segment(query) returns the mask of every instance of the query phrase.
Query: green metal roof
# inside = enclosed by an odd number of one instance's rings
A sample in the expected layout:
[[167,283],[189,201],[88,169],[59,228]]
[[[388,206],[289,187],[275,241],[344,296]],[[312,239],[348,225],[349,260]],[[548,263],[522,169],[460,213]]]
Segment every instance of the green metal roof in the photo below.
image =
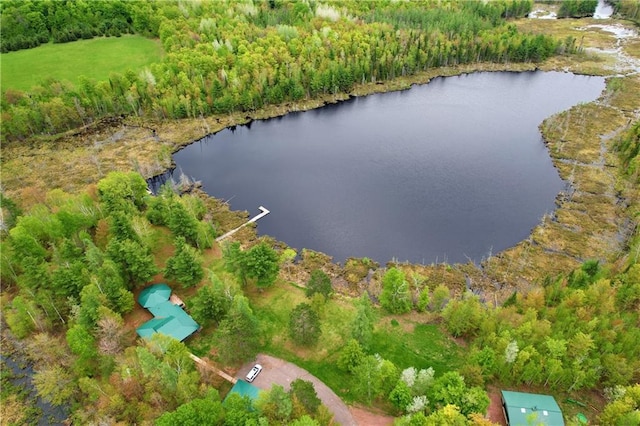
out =
[[147,308],[155,306],[169,300],[170,296],[172,292],[171,288],[167,284],[161,283],[152,285],[142,290],[138,298],[139,303],[144,307]]
[[253,385],[243,380],[238,380],[234,386],[231,389],[227,395],[227,397],[232,393],[237,393],[243,396],[249,396],[253,400],[257,400],[259,393],[260,389]]
[[506,415],[506,419],[509,426],[525,426],[534,425],[563,426],[565,425],[560,407],[552,396],[546,395],[507,391],[501,391],[503,404]]
[[150,311],[155,317],[136,329],[137,334],[144,338],[149,337],[156,332],[171,336],[180,341],[185,339],[199,329],[199,325],[180,307],[168,301],[172,290],[165,284],[157,284],[144,289],[141,293],[138,299],[139,303]]

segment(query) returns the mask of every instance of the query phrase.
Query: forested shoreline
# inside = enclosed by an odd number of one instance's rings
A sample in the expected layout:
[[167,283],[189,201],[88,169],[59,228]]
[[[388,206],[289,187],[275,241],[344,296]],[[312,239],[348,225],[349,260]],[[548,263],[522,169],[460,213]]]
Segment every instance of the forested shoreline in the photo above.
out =
[[[39,395],[53,403],[71,406],[73,423],[238,424],[329,425],[332,415],[304,380],[287,391],[277,385],[254,401],[234,394],[223,401],[229,386],[196,367],[189,357],[191,351],[232,372],[261,350],[301,363],[351,403],[376,406],[397,418],[396,425],[466,424],[487,425],[488,387],[498,386],[549,393],[598,405],[591,420],[599,425],[640,423],[640,313],[640,237],[635,227],[615,257],[582,260],[582,265],[553,272],[538,270],[524,288],[512,279],[523,256],[492,258],[480,272],[470,266],[389,264],[384,268],[367,259],[348,259],[344,266],[333,264],[328,256],[308,250],[296,251],[247,227],[229,244],[218,244],[214,238],[244,222],[244,216],[194,188],[166,185],[156,197],[148,194],[144,177],[134,172],[102,173],[75,193],[48,187],[46,192],[20,192],[30,199],[13,199],[1,194],[3,228],[1,245],[2,315],[13,335],[22,341]],[[94,123],[126,120],[147,133],[146,123],[209,117],[243,116],[270,105],[277,109],[295,102],[316,102],[324,96],[344,96],[363,83],[393,82],[438,67],[467,65],[480,68],[488,63],[539,63],[554,55],[571,56],[577,52],[576,38],[522,33],[509,21],[529,13],[532,1],[443,2],[279,1],[256,2],[2,2],[2,16],[21,16],[40,29],[19,40],[19,33],[3,33],[2,50],[9,39],[15,48],[53,39],[57,42],[133,32],[159,38],[166,52],[162,63],[97,82],[85,77],[79,87],[52,81],[26,92],[2,89],[2,144],[37,159],[37,150],[59,141],[58,132],[76,132],[83,145],[97,144],[88,133]],[[608,123],[615,131],[605,163],[625,214],[637,219],[639,138],[638,121],[625,125],[635,80],[610,81],[600,107],[618,115]],[[134,297],[147,283],[165,281],[184,297],[189,311],[204,329],[184,344],[167,338],[137,340],[134,329],[144,315]],[[596,132],[574,135],[591,106],[581,106],[545,124],[546,136],[556,138],[567,156],[573,140],[599,138]],[[384,352],[393,335],[413,336],[428,326],[449,344],[426,363],[397,354],[417,355],[422,349],[405,342]],[[33,423],[21,394],[3,386],[3,412],[15,424]],[[482,279],[509,292],[510,297],[500,300],[466,291],[467,282]],[[596,199],[607,184],[576,179],[571,182]],[[506,273],[492,271],[493,262],[507,262]],[[633,15],[632,5],[620,0],[616,7]],[[545,250],[544,242],[527,241],[532,247]],[[78,9],[64,18],[69,3]]]
[[[362,2],[311,3],[263,2],[257,4],[241,2],[173,3],[142,2],[122,3],[129,6],[129,18],[136,33],[159,37],[165,51],[164,61],[138,73],[113,74],[107,82],[95,82],[88,75],[76,88],[64,82],[50,81],[25,93],[12,90],[5,91],[3,97],[2,139],[6,142],[43,134],[56,134],[88,123],[103,117],[123,114],[158,119],[176,119],[259,109],[264,106],[315,98],[326,94],[347,93],[358,83],[385,81],[437,67],[483,62],[539,62],[556,53],[570,53],[576,50],[576,39],[555,40],[546,36],[519,33],[503,16],[516,17],[525,15],[531,9],[531,0],[489,2],[454,2],[449,9],[439,8],[437,2],[411,2],[402,4]],[[119,2],[106,2],[113,10]],[[11,2],[2,6],[5,14]]]

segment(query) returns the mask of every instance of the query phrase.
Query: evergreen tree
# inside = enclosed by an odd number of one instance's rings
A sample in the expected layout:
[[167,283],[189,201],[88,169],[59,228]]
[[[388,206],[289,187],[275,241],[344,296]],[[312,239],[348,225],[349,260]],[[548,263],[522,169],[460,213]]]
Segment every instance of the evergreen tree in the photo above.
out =
[[327,300],[332,292],[332,287],[330,278],[321,270],[317,269],[312,272],[309,280],[307,283],[305,293],[308,298],[311,298],[315,293],[319,293],[323,295]]
[[218,333],[219,357],[226,363],[243,361],[255,355],[260,343],[259,340],[260,333],[258,320],[251,309],[246,298],[241,295],[235,295],[233,303],[226,318],[220,322],[217,333]]
[[202,261],[196,250],[192,247],[187,245],[183,237],[178,237],[175,239],[176,253],[168,259],[164,271],[164,276],[168,279],[181,283],[183,288],[191,287],[200,282],[204,275],[202,267]]
[[268,287],[274,283],[277,277],[279,270],[278,256],[275,250],[267,245],[264,241],[248,250],[244,260],[247,277],[252,278],[256,280],[256,285],[260,288]]
[[233,301],[233,295],[228,287],[222,282],[218,276],[211,272],[210,277],[211,282],[200,287],[197,293],[189,302],[191,314],[196,321],[201,324],[207,324],[211,322],[219,323],[227,314]]
[[308,346],[313,345],[317,342],[321,334],[320,320],[317,314],[309,304],[301,303],[294,308],[290,314],[289,327],[289,336],[298,344]]

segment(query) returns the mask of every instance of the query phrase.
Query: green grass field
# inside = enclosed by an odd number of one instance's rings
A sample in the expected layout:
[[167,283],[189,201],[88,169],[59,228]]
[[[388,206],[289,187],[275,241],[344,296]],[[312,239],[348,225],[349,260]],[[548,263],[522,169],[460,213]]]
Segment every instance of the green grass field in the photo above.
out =
[[98,38],[87,40],[82,40],[70,43],[56,44],[51,43],[30,49],[0,54],[0,65],[1,87],[3,91],[9,88],[27,90],[49,78],[69,81],[75,84],[81,75],[96,80],[106,80],[111,72],[123,73],[128,70],[139,70],[152,63],[160,61],[163,53],[161,45],[158,40],[148,39],[140,36],[129,35],[120,37]]
[[[268,289],[259,297],[250,296],[254,310],[264,328],[263,332],[268,341],[265,352],[292,362],[309,371],[330,387],[346,402],[358,401],[350,390],[355,382],[356,378],[338,369],[336,365],[336,360],[344,344],[350,337],[350,325],[355,315],[356,310],[351,301],[335,298],[328,301],[324,308],[322,319],[322,334],[318,343],[312,348],[303,348],[291,343],[287,336],[289,312],[299,303],[308,302],[302,291],[290,285],[280,284]],[[367,353],[372,354],[377,353],[384,358],[390,360],[401,370],[412,366],[419,369],[433,367],[437,376],[463,365],[461,349],[443,334],[436,324],[424,324],[408,320],[404,327],[390,325],[391,318],[379,310],[376,315],[382,315],[376,325],[371,345]]]

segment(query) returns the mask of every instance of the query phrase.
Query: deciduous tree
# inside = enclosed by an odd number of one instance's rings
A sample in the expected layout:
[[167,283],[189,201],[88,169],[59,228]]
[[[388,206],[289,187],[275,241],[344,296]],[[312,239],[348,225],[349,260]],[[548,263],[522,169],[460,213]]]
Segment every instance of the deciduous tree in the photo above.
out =
[[412,305],[411,298],[407,282],[403,272],[396,268],[390,268],[385,274],[383,278],[383,289],[380,298],[381,305],[390,312],[396,314],[410,312]]

